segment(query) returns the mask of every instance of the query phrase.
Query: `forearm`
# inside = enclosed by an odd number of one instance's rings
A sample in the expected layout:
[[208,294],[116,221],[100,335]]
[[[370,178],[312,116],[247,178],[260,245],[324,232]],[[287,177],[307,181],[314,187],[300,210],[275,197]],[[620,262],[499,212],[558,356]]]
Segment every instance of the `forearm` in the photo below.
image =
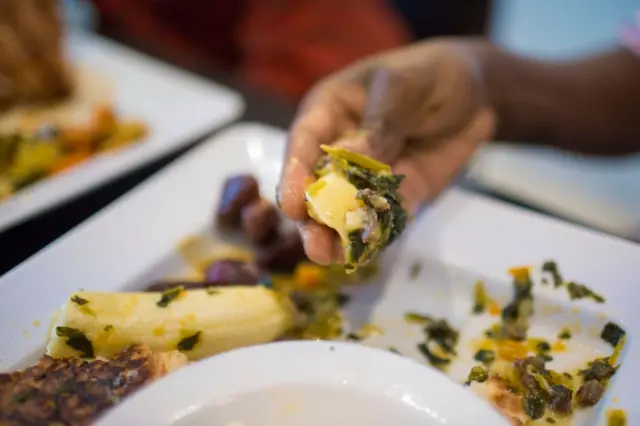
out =
[[496,110],[498,119],[497,140],[541,144],[590,154],[609,155],[626,154],[640,151],[640,58],[621,47],[583,60],[560,63],[543,62],[519,57],[494,47],[487,46],[481,51],[489,97]]

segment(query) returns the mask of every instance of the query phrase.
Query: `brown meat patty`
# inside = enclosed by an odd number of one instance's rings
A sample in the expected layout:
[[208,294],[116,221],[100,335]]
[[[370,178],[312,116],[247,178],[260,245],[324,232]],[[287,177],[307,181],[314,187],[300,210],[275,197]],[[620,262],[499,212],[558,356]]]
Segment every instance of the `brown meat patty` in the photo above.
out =
[[187,357],[176,351],[157,354],[153,354],[144,346],[134,345],[108,360],[86,360],[78,358],[56,359],[45,357],[35,365],[23,370],[0,375],[0,426],[36,425],[77,426],[88,425],[103,413],[121,400],[147,384],[187,364]]

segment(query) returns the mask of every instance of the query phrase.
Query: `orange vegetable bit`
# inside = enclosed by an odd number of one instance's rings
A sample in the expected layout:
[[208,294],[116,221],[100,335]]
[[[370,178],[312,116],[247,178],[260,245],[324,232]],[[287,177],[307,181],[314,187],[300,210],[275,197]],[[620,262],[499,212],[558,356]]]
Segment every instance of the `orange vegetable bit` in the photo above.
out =
[[325,270],[320,266],[308,263],[302,263],[296,267],[294,274],[294,281],[296,286],[301,289],[311,290],[316,288],[322,284],[325,280]]
[[76,151],[61,157],[55,162],[51,166],[49,170],[50,174],[55,174],[60,173],[71,168],[76,165],[88,159],[91,155],[91,151]]
[[102,105],[104,106],[97,107],[94,114],[94,128],[97,133],[101,135],[105,136],[113,132],[117,126],[117,122],[115,114],[113,110],[110,106],[106,106]]
[[97,133],[92,128],[86,127],[70,127],[61,129],[60,134],[60,139],[62,144],[66,149],[74,151],[85,151],[92,150],[97,140]]
[[514,267],[509,269],[508,272],[516,281],[520,282],[524,282],[530,279],[531,266],[522,266],[520,267]]

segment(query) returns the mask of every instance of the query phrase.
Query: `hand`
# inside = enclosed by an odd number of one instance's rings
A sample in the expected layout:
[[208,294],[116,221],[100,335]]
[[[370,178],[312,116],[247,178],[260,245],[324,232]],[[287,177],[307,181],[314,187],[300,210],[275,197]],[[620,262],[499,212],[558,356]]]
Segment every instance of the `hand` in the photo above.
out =
[[483,48],[483,42],[450,39],[413,45],[362,61],[323,80],[312,89],[302,103],[289,134],[286,159],[278,191],[279,205],[285,215],[298,222],[307,256],[321,265],[340,260],[341,250],[336,233],[308,218],[304,201],[304,189],[313,179],[312,168],[321,155],[320,144],[333,144],[370,156],[391,165],[395,173],[406,175],[400,189],[405,208],[414,215],[421,205],[435,196],[448,185],[481,144],[492,138],[495,125],[494,113],[482,83],[482,69],[475,53]]

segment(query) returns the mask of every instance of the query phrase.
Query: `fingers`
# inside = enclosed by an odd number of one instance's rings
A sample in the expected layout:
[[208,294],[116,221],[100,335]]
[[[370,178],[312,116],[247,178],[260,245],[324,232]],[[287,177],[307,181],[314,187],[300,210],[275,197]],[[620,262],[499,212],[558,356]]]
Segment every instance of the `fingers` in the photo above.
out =
[[334,231],[312,220],[307,220],[298,224],[298,228],[303,241],[305,252],[310,260],[321,265],[328,265],[334,262],[339,261],[342,257],[342,249],[340,245],[339,239]]
[[344,132],[354,127],[353,110],[346,96],[337,90],[330,87],[320,87],[305,100],[291,128],[287,143],[287,151],[278,191],[278,198],[280,207],[284,214],[294,220],[302,220],[307,217],[304,203],[304,189],[314,179],[312,171],[321,154],[320,145],[332,143]]
[[421,205],[431,200],[450,184],[463,167],[467,165],[477,150],[487,139],[493,131],[495,121],[493,113],[488,110],[482,110],[476,115],[465,129],[450,140],[440,142],[429,149],[425,149],[419,146],[406,150],[394,166],[394,173],[406,175],[399,190],[403,200],[404,207],[410,214],[415,214]]

